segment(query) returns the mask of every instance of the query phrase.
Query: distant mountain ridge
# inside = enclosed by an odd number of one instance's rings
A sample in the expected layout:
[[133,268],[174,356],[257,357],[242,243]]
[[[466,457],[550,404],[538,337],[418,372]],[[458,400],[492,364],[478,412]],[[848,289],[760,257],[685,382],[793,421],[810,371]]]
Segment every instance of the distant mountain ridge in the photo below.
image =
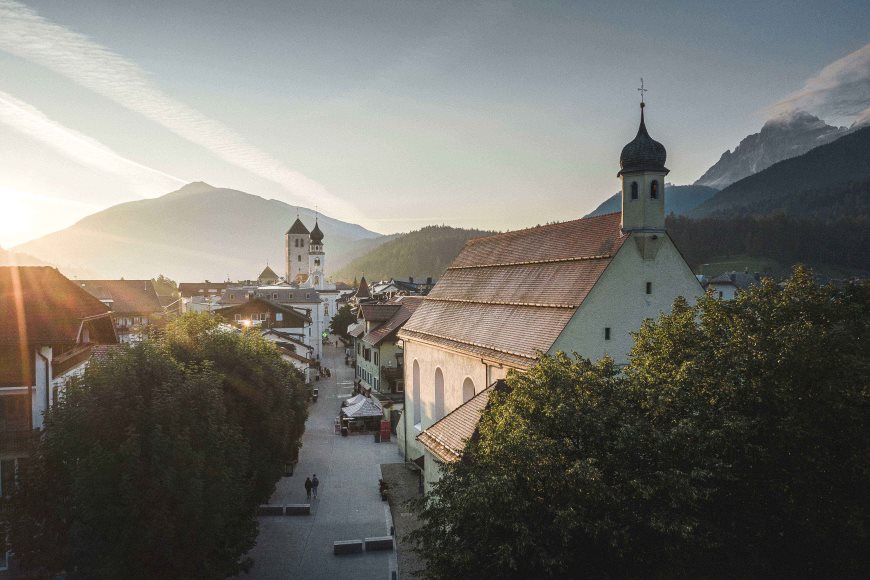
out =
[[[665,188],[665,214],[684,215],[714,195],[718,190],[711,187],[696,185],[685,185],[679,186],[666,183]],[[584,217],[589,217],[621,211],[621,192],[617,192],[603,202],[592,212]]]
[[[238,279],[254,279],[268,262],[279,274],[283,274],[284,234],[298,215],[310,229],[314,225],[315,211],[227,188],[218,188],[198,181],[160,197],[123,203],[91,215],[65,229],[15,247],[15,252],[25,252],[47,262],[88,270],[107,278],[151,278],[160,273],[178,281]],[[359,226],[318,214],[320,227],[324,234],[327,275],[357,255],[377,245],[383,236]]]
[[779,162],[760,172],[740,180],[719,192],[688,213],[690,217],[749,215],[757,216],[781,213],[785,215],[825,219],[836,217],[858,218],[870,216],[870,126],[849,133],[832,142],[813,149],[802,155]]
[[799,111],[767,121],[759,132],[748,136],[732,151],[725,151],[719,160],[704,173],[694,184],[712,187],[720,190],[748,176],[758,173],[778,162],[801,155],[819,146],[832,142],[848,133],[851,129],[829,125],[814,115],[802,111]]
[[389,278],[422,280],[428,277],[438,278],[452,262],[468,240],[494,233],[482,230],[456,228],[447,226],[428,226],[419,230],[400,235],[352,261],[333,275],[336,280],[348,282],[365,275],[369,282]]

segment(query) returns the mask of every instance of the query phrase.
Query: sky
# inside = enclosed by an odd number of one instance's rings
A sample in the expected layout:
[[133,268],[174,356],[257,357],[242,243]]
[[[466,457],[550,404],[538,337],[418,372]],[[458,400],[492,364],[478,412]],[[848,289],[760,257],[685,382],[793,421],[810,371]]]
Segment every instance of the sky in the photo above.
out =
[[381,233],[407,231],[431,224],[504,230],[583,216],[618,189],[618,156],[637,131],[639,78],[645,78],[647,129],[667,147],[671,183],[688,184],[772,116],[803,108],[834,124],[847,125],[870,115],[870,4],[865,1],[600,2],[351,1],[196,1],[0,0],[0,246],[7,247],[63,228],[96,211],[118,203],[162,195],[196,180],[312,208]]

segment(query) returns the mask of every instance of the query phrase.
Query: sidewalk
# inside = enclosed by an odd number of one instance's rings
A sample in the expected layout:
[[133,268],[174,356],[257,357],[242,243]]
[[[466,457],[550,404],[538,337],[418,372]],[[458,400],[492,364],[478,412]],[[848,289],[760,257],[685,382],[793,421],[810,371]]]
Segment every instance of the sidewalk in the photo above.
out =
[[395,442],[375,444],[372,435],[341,436],[334,434],[333,424],[343,400],[351,394],[354,369],[344,365],[344,349],[325,345],[323,364],[332,371],[332,378],[319,380],[315,385],[319,390],[319,400],[310,407],[298,463],[293,476],[282,478],[269,503],[277,505],[307,502],[304,487],[305,478],[317,474],[320,481],[318,499],[312,499],[312,516],[272,516],[259,518],[260,530],[256,546],[248,555],[254,559],[254,566],[244,579],[326,579],[346,577],[360,579],[389,579],[391,571],[396,570],[396,555],[394,551],[387,551],[338,556],[332,554],[334,541],[389,535],[389,507],[379,496],[380,464],[402,462]]

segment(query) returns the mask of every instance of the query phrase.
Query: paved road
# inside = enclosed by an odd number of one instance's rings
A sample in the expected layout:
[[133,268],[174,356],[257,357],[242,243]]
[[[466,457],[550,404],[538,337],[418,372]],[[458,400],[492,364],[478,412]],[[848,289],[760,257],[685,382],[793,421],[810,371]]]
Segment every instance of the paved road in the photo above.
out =
[[320,481],[318,500],[312,499],[312,516],[259,517],[260,531],[257,544],[250,554],[256,563],[245,579],[323,579],[344,578],[385,580],[396,567],[395,552],[374,552],[355,555],[335,556],[332,552],[333,541],[389,535],[390,516],[388,504],[380,499],[377,486],[380,475],[380,464],[402,462],[395,442],[375,444],[371,435],[343,437],[334,434],[333,424],[342,400],[350,396],[354,371],[343,363],[343,349],[324,347],[325,365],[333,371],[331,378],[319,381],[320,400],[311,406],[299,459],[294,476],[282,478],[270,504],[306,503],[304,479],[316,473]]

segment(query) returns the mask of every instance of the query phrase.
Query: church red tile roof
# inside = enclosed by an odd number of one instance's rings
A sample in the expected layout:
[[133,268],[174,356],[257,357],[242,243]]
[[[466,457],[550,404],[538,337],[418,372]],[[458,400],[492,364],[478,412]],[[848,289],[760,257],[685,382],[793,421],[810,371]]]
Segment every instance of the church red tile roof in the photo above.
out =
[[522,368],[532,365],[540,352],[547,352],[628,237],[621,234],[619,212],[470,240],[400,332],[398,337],[419,341]]
[[107,335],[101,338],[105,342],[117,342],[111,324],[109,308],[52,267],[10,267],[0,267],[0,344],[19,344],[23,341],[29,344],[75,344],[82,324],[86,320],[106,319],[105,328],[99,327]]
[[417,436],[417,440],[429,450],[439,460],[446,463],[457,461],[460,457],[468,440],[473,437],[481,418],[482,413],[488,405],[490,394],[502,384],[497,381],[455,409]]

